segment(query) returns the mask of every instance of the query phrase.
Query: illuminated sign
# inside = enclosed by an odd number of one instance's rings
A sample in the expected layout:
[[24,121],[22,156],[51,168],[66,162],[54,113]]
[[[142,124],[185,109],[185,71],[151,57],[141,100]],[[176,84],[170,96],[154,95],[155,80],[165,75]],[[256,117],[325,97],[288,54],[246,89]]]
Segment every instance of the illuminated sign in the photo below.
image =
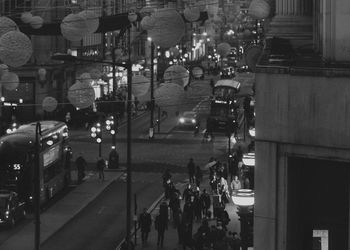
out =
[[215,100],[215,103],[226,104],[227,104],[227,101]]
[[50,149],[46,152],[43,155],[43,165],[44,167],[47,166],[59,158],[59,145]]
[[21,171],[22,165],[20,164],[16,163],[12,165],[13,170],[19,171],[20,169]]

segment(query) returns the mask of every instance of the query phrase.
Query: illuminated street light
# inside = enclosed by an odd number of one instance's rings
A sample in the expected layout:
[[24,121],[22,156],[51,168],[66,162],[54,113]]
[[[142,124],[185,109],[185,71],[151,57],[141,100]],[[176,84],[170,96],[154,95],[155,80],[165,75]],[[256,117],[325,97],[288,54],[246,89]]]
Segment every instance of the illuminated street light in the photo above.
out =
[[238,206],[238,209],[237,214],[238,214],[241,226],[241,236],[242,250],[247,250],[248,248],[249,247],[253,245],[253,236],[252,232],[253,226],[253,208],[255,201],[254,195],[254,191],[250,189],[240,189],[232,192],[232,197],[231,197],[234,204]]
[[102,132],[101,125],[100,123],[96,123],[95,125],[91,127],[91,137],[95,139],[99,146],[99,157],[101,157],[102,153],[101,145],[102,143]]

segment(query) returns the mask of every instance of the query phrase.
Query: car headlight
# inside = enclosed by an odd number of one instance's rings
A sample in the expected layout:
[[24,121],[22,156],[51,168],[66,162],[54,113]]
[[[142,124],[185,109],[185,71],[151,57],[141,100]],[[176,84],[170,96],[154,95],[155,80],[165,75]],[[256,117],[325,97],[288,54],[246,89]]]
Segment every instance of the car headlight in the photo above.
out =
[[185,121],[185,119],[184,118],[180,118],[179,121],[180,123],[184,123]]
[[196,122],[196,121],[197,120],[193,119],[191,120],[194,125]]

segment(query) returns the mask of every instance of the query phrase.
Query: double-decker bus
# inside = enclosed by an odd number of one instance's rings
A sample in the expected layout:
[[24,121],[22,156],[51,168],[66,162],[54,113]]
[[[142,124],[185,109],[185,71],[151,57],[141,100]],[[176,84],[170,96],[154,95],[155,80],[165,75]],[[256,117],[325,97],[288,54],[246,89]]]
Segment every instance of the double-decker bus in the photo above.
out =
[[210,113],[207,122],[207,130],[213,131],[221,131],[233,133],[236,125],[238,103],[237,102],[236,94],[240,91],[240,83],[234,80],[230,79],[223,79],[218,81],[213,88],[213,97],[211,101],[210,109]]
[[[34,187],[35,150],[36,130],[36,122],[20,126],[17,130],[10,134],[0,137],[0,188],[7,189],[17,192],[20,200],[24,201],[31,205],[32,203]],[[40,191],[40,203],[43,204],[60,191],[69,185],[70,179],[70,162],[71,149],[69,145],[68,128],[65,123],[57,121],[41,121],[40,150],[39,148]]]

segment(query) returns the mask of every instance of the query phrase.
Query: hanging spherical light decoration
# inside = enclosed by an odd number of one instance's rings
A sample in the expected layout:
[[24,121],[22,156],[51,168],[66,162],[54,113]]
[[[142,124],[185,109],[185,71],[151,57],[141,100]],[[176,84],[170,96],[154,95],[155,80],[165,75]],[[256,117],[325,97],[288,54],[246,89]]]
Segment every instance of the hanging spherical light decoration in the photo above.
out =
[[139,13],[143,15],[147,15],[152,13],[156,10],[152,7],[146,6],[142,8],[139,12]]
[[169,48],[169,50],[170,54],[174,57],[177,57],[179,54],[179,49],[175,47],[173,47]]
[[148,30],[152,29],[155,25],[155,21],[157,21],[151,16],[145,16],[141,21],[141,28],[144,30]]
[[91,84],[92,79],[90,73],[86,72],[83,73],[76,78],[76,80],[77,80],[84,83]]
[[229,54],[231,50],[231,46],[227,43],[223,42],[224,43],[220,43],[217,47],[217,52],[220,56],[224,57],[228,55]]
[[245,49],[245,54],[244,52],[245,58],[246,64],[247,64],[250,69],[251,69],[254,73],[256,69],[256,65],[263,50],[262,46],[254,45],[255,46],[251,46]]
[[115,57],[118,58],[122,57],[123,55],[123,50],[121,49],[116,49],[115,52]]
[[248,15],[255,19],[263,19],[268,17],[270,13],[270,7],[269,3],[263,0],[253,0],[250,4],[248,10]]
[[102,73],[99,69],[95,68],[94,68],[89,71],[92,81],[93,80],[99,80],[101,78],[102,74]]
[[243,33],[243,37],[248,38],[250,38],[252,34],[252,33],[249,29],[245,29]]
[[30,12],[23,12],[21,15],[21,21],[24,23],[30,23],[31,20],[33,16]]
[[163,48],[168,48],[173,46],[180,42],[185,32],[185,24],[183,19],[177,11],[173,9],[161,9],[152,14],[152,16],[155,20],[155,23],[152,29],[148,30],[148,34],[152,39],[155,44]]
[[94,33],[98,28],[99,26],[99,18],[96,13],[90,10],[84,10],[80,12],[79,11],[78,15],[85,20],[87,28],[87,32],[90,34]]
[[33,16],[30,21],[30,24],[33,29],[38,29],[42,27],[44,22],[43,18],[39,16]]
[[150,81],[149,79],[142,75],[137,75],[132,77],[132,94],[137,97],[145,95],[148,91],[150,87]]
[[19,83],[19,79],[17,75],[18,74],[16,74],[12,72],[4,72],[4,73],[1,77],[1,83],[4,87],[5,89],[10,90],[14,90],[18,87]]
[[199,10],[200,11],[206,11],[207,7],[206,1],[200,0],[201,1],[197,1],[195,4],[195,8],[196,6]]
[[137,14],[133,11],[130,11],[128,14],[128,19],[131,23],[136,22],[137,18],[138,18]]
[[86,108],[92,105],[95,99],[95,93],[93,87],[89,84],[78,81],[77,81],[69,88],[68,93],[68,99],[72,105],[76,107],[81,109]]
[[193,74],[194,78],[198,78],[197,79],[202,77],[204,73],[202,68],[197,66],[195,66],[194,68],[193,66],[192,72],[192,76]]
[[181,103],[181,99],[184,98],[184,91],[182,87],[178,85],[174,84],[161,84],[160,87],[155,89],[154,95],[156,104],[160,106],[163,109],[171,108],[176,105],[182,105]]
[[46,76],[47,72],[45,68],[41,68],[38,70],[39,80],[42,81],[46,80]]
[[62,34],[67,40],[74,41],[80,41],[85,35],[89,34],[89,29],[87,24],[86,19],[77,14],[68,14],[62,21],[61,26],[60,24]]
[[18,30],[18,27],[16,23],[11,19],[4,16],[1,16],[0,19],[0,37],[6,33],[10,31],[13,31]]
[[0,80],[1,78],[4,73],[9,71],[9,69],[7,65],[5,64],[0,64]]
[[184,13],[183,11],[185,19],[190,22],[194,22],[198,20],[200,16],[200,11],[198,7],[194,7],[190,8],[185,8]]
[[43,99],[42,106],[43,110],[48,111],[46,112],[51,112],[55,110],[56,109],[58,104],[57,100],[53,97],[48,96]]
[[180,65],[172,65],[165,70],[163,78],[164,78],[164,82],[167,84],[175,84],[180,86],[183,87],[187,86],[189,82],[189,73],[187,69]]
[[0,59],[3,63],[8,65],[12,67],[19,67],[27,63],[31,56],[33,51],[31,41],[24,33],[17,31],[9,31],[0,37]]

